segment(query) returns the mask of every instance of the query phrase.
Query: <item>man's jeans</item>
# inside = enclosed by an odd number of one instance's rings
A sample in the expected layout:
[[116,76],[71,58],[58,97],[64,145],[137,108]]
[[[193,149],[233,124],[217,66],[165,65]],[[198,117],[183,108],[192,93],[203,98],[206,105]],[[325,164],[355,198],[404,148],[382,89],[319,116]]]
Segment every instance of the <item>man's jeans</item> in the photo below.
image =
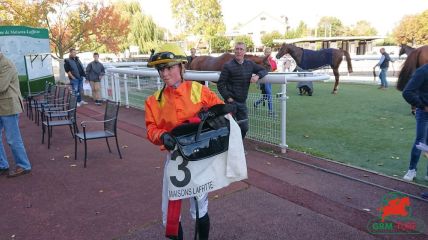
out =
[[[248,120],[248,109],[246,105],[246,103],[240,103],[236,101],[233,101],[232,104],[236,106],[236,114],[235,116],[237,121],[242,120]],[[243,139],[244,139],[248,130],[249,130],[249,126],[248,121],[247,121],[240,124],[239,125],[241,129],[242,140]]]
[[[421,152],[420,150],[416,148],[416,145],[420,142],[426,144],[427,137],[428,123],[428,112],[426,112],[422,109],[418,108],[416,110],[416,138],[411,151],[411,158],[410,162],[409,169],[417,169],[417,165],[420,158]],[[427,175],[428,173],[428,168],[427,170]]]
[[268,101],[268,108],[270,113],[273,113],[272,98],[272,84],[270,83],[265,83],[264,86],[264,91],[262,91],[262,98],[261,98],[254,103],[255,107],[259,106],[258,105],[266,100]]
[[6,139],[12,151],[16,165],[26,170],[30,170],[31,166],[22,140],[20,131],[19,126],[19,114],[13,114],[15,115],[0,116],[0,166],[1,169],[9,168],[9,164],[7,158],[2,140],[2,135],[3,129],[4,127]]
[[83,92],[83,79],[81,78],[77,78],[70,80],[71,86],[72,84],[73,93],[76,97],[77,95],[77,101],[78,103],[82,101],[81,95]]
[[386,88],[388,87],[388,83],[386,79],[386,75],[388,68],[381,68],[381,73],[380,71],[379,77],[381,82],[381,86],[385,87]]

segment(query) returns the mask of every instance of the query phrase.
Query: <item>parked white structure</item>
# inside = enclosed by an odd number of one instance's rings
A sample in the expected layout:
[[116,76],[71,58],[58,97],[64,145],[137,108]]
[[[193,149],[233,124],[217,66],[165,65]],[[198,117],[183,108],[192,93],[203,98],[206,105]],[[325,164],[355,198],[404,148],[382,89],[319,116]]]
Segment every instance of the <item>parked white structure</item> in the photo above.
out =
[[263,47],[261,40],[261,38],[265,33],[269,33],[274,31],[278,31],[282,34],[286,32],[288,19],[284,16],[280,17],[275,17],[265,12],[262,12],[257,15],[245,23],[234,28],[233,30],[226,33],[227,36],[232,36],[232,37],[240,35],[247,35],[251,36],[253,41],[256,48]]

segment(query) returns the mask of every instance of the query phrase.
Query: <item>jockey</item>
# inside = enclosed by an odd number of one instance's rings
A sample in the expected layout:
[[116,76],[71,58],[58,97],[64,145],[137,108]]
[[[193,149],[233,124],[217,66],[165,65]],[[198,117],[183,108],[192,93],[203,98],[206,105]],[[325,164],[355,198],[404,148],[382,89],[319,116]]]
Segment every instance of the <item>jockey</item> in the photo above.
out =
[[[175,149],[176,141],[171,135],[170,131],[183,123],[195,118],[202,108],[208,108],[214,105],[224,103],[217,95],[208,88],[196,82],[188,81],[184,81],[183,77],[184,71],[184,65],[187,61],[185,53],[178,45],[167,43],[160,47],[149,59],[148,66],[156,68],[160,77],[164,82],[164,87],[146,99],[145,106],[145,119],[147,130],[147,138],[154,144],[160,146],[161,150],[167,150],[163,180],[162,203],[163,223],[166,228],[166,237],[172,239],[183,239],[183,233],[182,227],[179,221],[180,216],[181,200],[168,200],[168,186],[166,176],[166,167],[171,158],[171,151]],[[198,206],[199,214],[198,229],[200,239],[208,239],[210,226],[210,222],[208,214],[208,194],[202,194],[204,195],[189,199],[191,208],[190,211],[193,219],[196,219],[196,205]]]

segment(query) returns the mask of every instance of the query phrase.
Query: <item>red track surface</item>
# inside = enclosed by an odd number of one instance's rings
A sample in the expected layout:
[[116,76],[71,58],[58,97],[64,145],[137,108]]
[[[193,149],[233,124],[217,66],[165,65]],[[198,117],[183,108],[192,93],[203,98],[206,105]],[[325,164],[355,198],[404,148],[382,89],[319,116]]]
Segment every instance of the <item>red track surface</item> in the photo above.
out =
[[[109,153],[104,140],[89,142],[88,167],[83,169],[83,144],[79,144],[78,160],[74,161],[74,142],[67,127],[54,128],[51,150],[41,143],[41,128],[22,115],[21,120],[22,133],[33,168],[32,173],[12,179],[0,176],[0,239],[68,239],[72,240],[117,239],[163,239],[164,230],[161,224],[160,193],[164,153],[145,139],[144,113],[138,110],[121,108],[119,115],[119,140],[123,157],[122,161],[113,146],[113,154]],[[381,239],[428,239],[427,230],[418,235],[373,235],[367,232],[368,221],[379,216],[377,208],[381,207],[380,201],[389,191],[257,151],[254,143],[247,143],[249,176],[247,180],[233,184],[227,188],[210,194],[210,214],[212,225],[210,239]],[[290,150],[285,156],[383,186],[416,195],[428,189],[398,180],[319,159]],[[411,197],[412,215],[428,224],[428,203]],[[79,120],[93,119],[93,115],[103,113],[103,107],[88,104],[78,110]],[[186,200],[183,209],[183,223],[186,239],[192,239],[193,225],[188,213],[188,204]],[[8,157],[13,161],[7,147]]]

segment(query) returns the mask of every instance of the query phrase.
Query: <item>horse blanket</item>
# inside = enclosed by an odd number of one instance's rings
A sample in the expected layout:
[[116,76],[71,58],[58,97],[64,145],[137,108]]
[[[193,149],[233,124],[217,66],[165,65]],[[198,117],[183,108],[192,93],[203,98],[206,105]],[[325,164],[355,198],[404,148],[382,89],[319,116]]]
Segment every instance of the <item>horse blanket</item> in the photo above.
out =
[[332,55],[333,49],[331,48],[327,48],[329,49],[322,49],[318,51],[316,51],[305,49],[303,51],[302,57],[299,68],[300,67],[303,69],[308,70],[317,69],[324,66],[333,64],[332,63]]

